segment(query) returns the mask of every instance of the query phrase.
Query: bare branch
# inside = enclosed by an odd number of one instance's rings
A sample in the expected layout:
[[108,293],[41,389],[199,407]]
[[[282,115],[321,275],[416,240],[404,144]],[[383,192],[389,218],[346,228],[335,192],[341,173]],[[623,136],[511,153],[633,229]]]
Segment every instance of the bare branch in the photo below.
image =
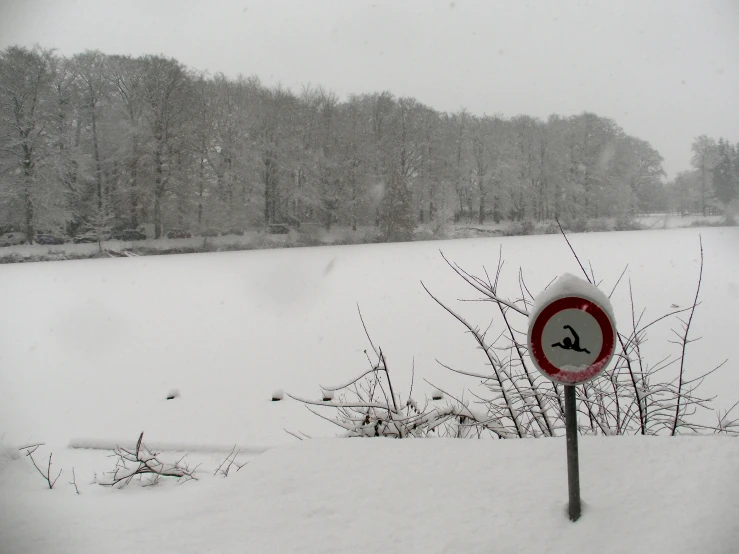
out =
[[360,319],[362,323],[365,333],[370,344],[374,352],[378,357],[379,359],[379,354],[373,343],[370,335],[362,316],[361,311],[359,307],[359,304],[357,302],[357,307]]
[[586,279],[589,283],[593,284],[593,282],[588,275],[578,256],[570,242],[565,232],[560,223],[558,218],[554,218],[559,228],[562,235],[570,249],[582,271]]
[[611,298],[628,268],[628,264],[627,264],[618,279],[608,296],[609,300]]
[[79,496],[80,493],[78,488],[76,482],[75,468],[73,466],[72,470],[73,480],[68,484],[72,484],[74,487],[77,495],[78,494]]
[[703,248],[701,235],[699,235],[700,253],[700,264],[698,282],[693,303],[690,309],[690,315],[684,329],[684,333],[682,337],[682,342],[679,373],[679,382],[677,392],[677,403],[675,409],[675,415],[670,434],[674,436],[678,427],[680,418],[680,405],[685,365],[685,358],[686,348],[689,342],[688,336],[695,309],[698,304],[698,300],[702,279],[704,260]]
[[148,476],[154,480],[148,484],[157,484],[161,477],[175,477],[180,481],[197,480],[194,474],[198,466],[191,469],[187,464],[181,465],[184,456],[174,464],[166,464],[158,459],[158,454],[151,451],[143,444],[143,431],[137,441],[134,452],[120,447],[116,447],[110,457],[118,458],[115,469],[110,473],[111,478],[98,484],[105,486],[124,486],[130,483],[136,477]]
[[34,452],[44,443],[39,443],[24,447],[19,450],[26,450],[26,454],[31,460],[33,465],[41,476],[42,476],[47,483],[49,489],[52,489],[60,476],[63,470],[60,470],[56,477],[52,479],[51,476],[52,454],[51,452],[48,459],[47,470],[44,472],[37,464],[33,456]]
[[284,431],[295,438],[302,441],[303,439],[303,438],[296,434],[290,431],[285,428],[283,428]]

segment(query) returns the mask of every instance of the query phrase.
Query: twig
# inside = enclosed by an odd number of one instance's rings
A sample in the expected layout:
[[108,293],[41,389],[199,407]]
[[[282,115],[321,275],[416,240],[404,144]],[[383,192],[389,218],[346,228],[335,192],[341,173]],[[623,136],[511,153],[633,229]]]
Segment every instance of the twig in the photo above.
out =
[[31,460],[33,465],[48,484],[49,489],[52,489],[60,476],[63,470],[60,470],[56,477],[52,481],[51,477],[52,453],[49,455],[46,473],[38,466],[33,456],[33,454],[43,443],[36,444],[20,448],[19,450],[26,450],[26,454]]
[[341,403],[335,402],[330,404],[320,401],[315,401],[309,400],[286,393],[286,395],[295,400],[305,404],[336,408],[373,408],[391,411],[391,407],[387,404],[371,403],[367,402],[345,403]]
[[593,268],[590,260],[588,258],[588,262],[591,273],[592,281],[592,283],[598,286],[596,283],[597,283],[596,277],[595,277]]
[[[513,330],[506,313],[502,305],[498,302],[498,306],[517,354],[530,388],[534,395],[538,408],[538,414],[544,421],[543,425],[538,416],[533,417],[543,432],[548,436],[553,436],[553,429],[547,413],[530,373],[523,356],[522,348],[516,340]],[[490,279],[488,275],[488,283],[496,294],[503,264],[502,261],[502,246],[499,252],[498,268],[496,273],[495,284],[490,283]]]
[[456,264],[452,264],[444,255],[440,250],[441,256],[452,269],[470,285],[489,299],[496,302],[502,303],[512,309],[523,315],[528,317],[529,313],[525,310],[518,307],[514,304],[498,297],[476,278],[461,268]]
[[325,391],[337,391],[342,389],[347,388],[367,375],[371,373],[374,373],[382,369],[381,367],[373,367],[348,382],[341,385],[335,386],[328,386],[320,385],[320,388]]
[[68,484],[73,484],[76,492],[79,496],[80,493],[77,486],[76,481],[75,469],[73,466],[72,470],[73,480]]
[[25,446],[19,448],[19,450],[23,450],[34,449],[34,451],[40,446],[42,446],[46,444],[44,443],[37,443],[33,444]]
[[628,268],[628,264],[627,263],[624,269],[618,279],[608,296],[609,300],[611,298]]
[[104,486],[127,485],[136,477],[140,478],[145,475],[154,475],[152,484],[157,484],[161,476],[170,477],[176,477],[181,481],[198,480],[194,475],[195,471],[200,464],[191,469],[186,465],[179,465],[184,457],[174,464],[165,464],[158,459],[158,454],[151,452],[143,443],[143,431],[139,437],[134,451],[130,451],[117,445],[110,457],[118,458],[115,469],[111,472],[111,480],[99,483]]
[[565,232],[560,223],[558,218],[554,218],[559,228],[562,235],[570,249],[588,282],[593,283],[587,273],[579,258],[569,240]]
[[290,431],[285,428],[283,428],[284,431],[290,435],[302,441],[303,439],[303,438],[296,434]]
[[362,316],[360,308],[358,303],[357,302],[357,307],[359,315],[361,321],[366,335],[368,340],[369,341],[372,348],[376,355],[379,357],[379,354],[372,341],[369,333],[365,323]]
[[699,235],[700,253],[700,264],[698,282],[693,303],[690,310],[690,314],[688,320],[684,326],[684,333],[682,337],[682,341],[680,361],[679,380],[677,391],[675,414],[670,434],[674,436],[678,427],[680,416],[680,405],[683,383],[685,356],[686,348],[689,343],[688,336],[694,313],[698,302],[698,298],[702,281],[702,276],[704,260],[702,241],[701,235]]
[[237,467],[237,471],[241,469],[247,463],[239,464],[235,462],[236,458],[240,452],[240,449],[236,450],[236,446],[235,444],[231,451],[218,467],[214,473],[214,476],[220,473],[225,477],[228,477],[229,472],[232,465],[234,465]]
[[492,358],[489,347],[485,344],[484,339],[475,328],[464,319],[444,304],[429,291],[421,281],[422,286],[433,300],[453,316],[468,329],[486,355],[495,373],[495,377],[499,383],[501,392],[510,417],[516,429],[516,433],[520,438],[524,436],[518,419],[517,412],[515,411],[511,401],[508,397],[509,393],[505,388],[499,374],[499,367]]

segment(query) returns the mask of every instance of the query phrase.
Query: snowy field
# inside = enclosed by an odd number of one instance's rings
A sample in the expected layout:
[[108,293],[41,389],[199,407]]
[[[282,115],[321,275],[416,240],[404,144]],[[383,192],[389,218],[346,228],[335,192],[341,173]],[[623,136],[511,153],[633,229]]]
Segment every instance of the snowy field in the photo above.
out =
[[[0,552],[337,552],[399,549],[412,552],[562,552],[579,546],[600,552],[733,552],[739,539],[739,486],[735,477],[739,445],[734,439],[712,437],[583,439],[581,448],[585,513],[574,526],[565,518],[566,492],[564,440],[484,441],[297,440],[284,430],[331,438],[339,429],[313,415],[296,401],[271,402],[275,388],[318,400],[320,387],[345,381],[367,368],[366,339],[357,314],[357,302],[375,343],[382,346],[401,394],[408,395],[412,365],[416,365],[414,391],[430,392],[434,382],[460,396],[479,386],[473,379],[453,377],[435,361],[484,374],[483,357],[460,326],[426,295],[419,281],[482,327],[495,315],[490,304],[456,302],[476,295],[445,265],[439,251],[473,273],[495,269],[500,245],[506,262],[500,289],[505,296],[519,297],[517,277],[519,266],[532,293],[540,292],[556,275],[579,270],[562,238],[554,235],[383,245],[346,246],[4,265],[0,267],[0,438]],[[705,382],[703,393],[718,394],[716,408],[728,409],[739,396],[739,357],[732,352],[739,330],[739,227],[570,235],[574,246],[609,293],[627,263],[630,267],[612,299],[620,325],[630,320],[627,277],[631,279],[637,308],[653,318],[692,301],[699,267],[698,234],[703,234],[705,269],[702,293],[691,336],[704,338],[688,348],[689,374],[696,375],[729,358],[728,363]],[[134,442],[143,430],[147,444],[173,460],[186,453],[193,464],[201,463],[198,481],[147,488],[108,489],[90,483],[115,465],[105,448]],[[26,458],[16,456],[18,446],[44,441],[35,456],[65,470],[51,492]],[[651,329],[646,354],[656,360],[675,350],[669,324]],[[212,474],[235,444],[248,465],[224,479]],[[74,466],[80,496],[69,483]],[[180,398],[166,401],[169,390],[178,389]]]
[[[736,439],[699,437],[592,439],[581,440],[581,477],[584,505],[583,517],[573,525],[566,517],[566,470],[564,440],[468,441],[449,439],[398,441],[391,439],[315,440],[269,451],[226,479],[205,473],[200,480],[143,489],[135,485],[119,491],[82,482],[79,496],[65,480],[55,491],[44,490],[26,459],[15,461],[0,474],[0,552],[99,553],[149,552],[196,553],[294,553],[398,552],[419,553],[544,553],[595,552],[603,554],[656,553],[735,553],[739,532],[739,488],[736,477],[739,443]],[[90,455],[68,452],[65,462],[77,464],[78,483]],[[105,457],[94,460],[104,465]]]

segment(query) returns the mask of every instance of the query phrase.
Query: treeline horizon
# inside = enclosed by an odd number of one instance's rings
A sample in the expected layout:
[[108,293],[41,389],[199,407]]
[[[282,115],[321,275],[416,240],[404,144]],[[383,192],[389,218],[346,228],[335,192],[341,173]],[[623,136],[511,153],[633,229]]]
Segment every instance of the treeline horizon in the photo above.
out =
[[[64,58],[47,49],[10,46],[0,53],[0,210],[3,223],[21,228],[32,237],[35,229],[59,229],[71,235],[92,228],[135,228],[144,223],[154,224],[156,238],[168,229],[241,229],[278,223],[314,222],[325,227],[378,225],[389,240],[406,239],[418,224],[466,220],[480,222],[612,217],[629,218],[640,212],[697,209],[734,199],[739,165],[736,145],[699,136],[702,160],[693,159],[694,173],[682,172],[673,183],[664,183],[663,157],[648,142],[625,133],[615,121],[589,112],[571,116],[550,115],[546,121],[525,115],[507,117],[440,112],[409,97],[396,97],[389,91],[349,96],[344,100],[322,87],[305,86],[297,93],[280,86],[266,87],[256,76],[232,78],[191,70],[175,59],[157,55],[132,57],[89,51]],[[720,156],[729,185],[714,184],[714,169]]]

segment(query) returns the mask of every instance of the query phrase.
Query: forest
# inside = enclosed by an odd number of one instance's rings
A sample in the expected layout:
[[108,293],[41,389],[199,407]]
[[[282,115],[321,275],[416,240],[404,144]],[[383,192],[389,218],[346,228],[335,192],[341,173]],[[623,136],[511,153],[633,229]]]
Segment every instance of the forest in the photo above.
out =
[[133,229],[149,223],[157,239],[171,228],[193,232],[239,230],[276,224],[356,227],[378,226],[386,240],[406,240],[419,224],[441,225],[450,221],[489,222],[612,217],[628,219],[645,212],[701,213],[723,211],[739,196],[739,145],[705,136],[695,138],[691,168],[667,183],[660,153],[645,140],[626,134],[613,120],[590,113],[569,116],[551,115],[545,120],[532,117],[440,112],[414,99],[384,91],[341,98],[321,86],[305,85],[298,92],[281,86],[265,86],[257,76],[230,78],[191,69],[174,59],[156,55],[133,57],[88,51],[66,58],[49,49],[12,46],[0,52],[0,232],[19,230],[31,237],[41,229],[73,236],[90,228]]

